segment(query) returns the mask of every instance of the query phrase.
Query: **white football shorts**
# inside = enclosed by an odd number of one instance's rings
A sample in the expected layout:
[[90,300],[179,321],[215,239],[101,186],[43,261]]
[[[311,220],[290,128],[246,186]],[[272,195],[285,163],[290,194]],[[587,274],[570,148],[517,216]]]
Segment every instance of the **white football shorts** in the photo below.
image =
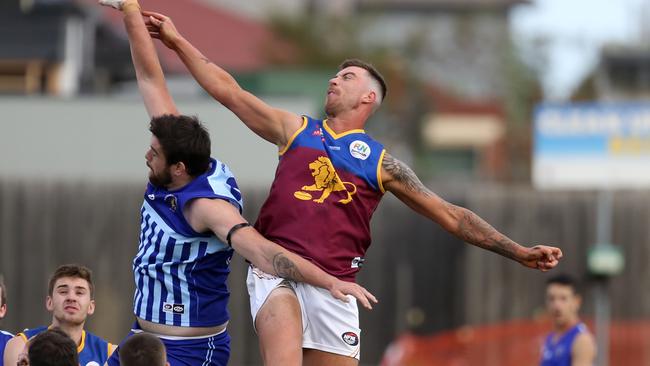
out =
[[296,295],[301,308],[303,329],[303,348],[314,349],[360,359],[360,339],[359,316],[356,298],[349,294],[350,301],[346,303],[333,297],[327,290],[304,283],[290,281],[266,273],[251,265],[248,270],[247,285],[250,299],[251,315],[254,323],[258,312],[265,302],[270,293],[277,287],[286,287],[292,289]]

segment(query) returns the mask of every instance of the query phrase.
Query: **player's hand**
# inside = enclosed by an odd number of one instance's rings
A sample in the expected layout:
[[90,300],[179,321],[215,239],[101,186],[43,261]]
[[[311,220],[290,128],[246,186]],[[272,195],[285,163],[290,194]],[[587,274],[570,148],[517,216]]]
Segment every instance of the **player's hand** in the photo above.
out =
[[355,297],[364,307],[371,310],[372,308],[371,302],[378,303],[378,301],[375,296],[363,287],[357,284],[352,282],[342,281],[336,278],[329,290],[332,296],[344,302],[349,302],[349,299],[347,295],[351,295]]
[[554,268],[559,262],[563,255],[561,250],[559,248],[541,245],[538,245],[531,248],[527,248],[527,252],[519,262],[525,266],[531,268],[538,269],[544,272]]
[[140,12],[145,18],[145,23],[151,37],[161,40],[168,48],[173,49],[174,44],[182,37],[169,17],[162,14],[150,11],[143,11]]

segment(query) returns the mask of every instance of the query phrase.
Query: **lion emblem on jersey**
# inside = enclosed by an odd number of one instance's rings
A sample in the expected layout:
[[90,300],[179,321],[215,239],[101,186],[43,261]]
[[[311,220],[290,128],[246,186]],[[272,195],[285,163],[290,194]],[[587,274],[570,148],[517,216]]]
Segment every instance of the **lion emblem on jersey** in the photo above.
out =
[[353,200],[352,196],[356,193],[356,187],[353,183],[341,181],[332,164],[329,158],[322,156],[308,165],[315,183],[311,185],[302,187],[301,190],[294,193],[295,197],[302,200],[308,200],[312,199],[312,195],[307,192],[322,192],[319,198],[313,200],[314,202],[323,203],[329,197],[332,192],[346,191],[347,197],[339,200],[339,203],[346,204]]

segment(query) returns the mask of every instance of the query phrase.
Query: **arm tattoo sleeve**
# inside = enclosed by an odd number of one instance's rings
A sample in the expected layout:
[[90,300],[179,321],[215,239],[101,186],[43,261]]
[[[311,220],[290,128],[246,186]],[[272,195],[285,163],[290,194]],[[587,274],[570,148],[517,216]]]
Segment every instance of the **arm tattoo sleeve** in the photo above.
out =
[[281,252],[276,254],[273,258],[273,266],[275,271],[278,276],[291,280],[299,282],[304,282],[304,277],[294,263]]
[[391,156],[390,154],[386,153],[383,160],[382,166],[392,177],[392,178],[401,183],[406,187],[406,189],[412,192],[424,194],[426,196],[432,196],[432,192],[425,187],[413,171],[407,165]]
[[447,203],[448,210],[454,211],[459,215],[458,236],[465,241],[476,246],[489,250],[506,257],[514,260],[518,260],[517,253],[519,245],[499,232],[477,215],[470,210]]

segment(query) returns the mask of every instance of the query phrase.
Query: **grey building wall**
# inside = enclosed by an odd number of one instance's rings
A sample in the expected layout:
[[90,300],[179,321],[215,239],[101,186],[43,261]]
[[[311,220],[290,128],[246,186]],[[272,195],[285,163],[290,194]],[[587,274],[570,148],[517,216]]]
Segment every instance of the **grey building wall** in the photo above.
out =
[[[0,121],[0,178],[75,182],[79,181],[111,183],[120,182],[145,184],[148,170],[144,163],[144,155],[149,145],[148,118],[139,95],[105,98],[98,97],[69,100],[50,98],[0,98],[0,110],[2,114]],[[238,179],[239,185],[245,189],[268,187],[273,178],[277,161],[277,148],[254,134],[243,125],[235,115],[212,99],[199,97],[191,99],[176,100],[180,111],[185,114],[197,115],[205,124],[211,134],[213,156],[227,163]],[[318,114],[313,102],[306,98],[275,98],[267,100],[271,105],[301,114]]]

